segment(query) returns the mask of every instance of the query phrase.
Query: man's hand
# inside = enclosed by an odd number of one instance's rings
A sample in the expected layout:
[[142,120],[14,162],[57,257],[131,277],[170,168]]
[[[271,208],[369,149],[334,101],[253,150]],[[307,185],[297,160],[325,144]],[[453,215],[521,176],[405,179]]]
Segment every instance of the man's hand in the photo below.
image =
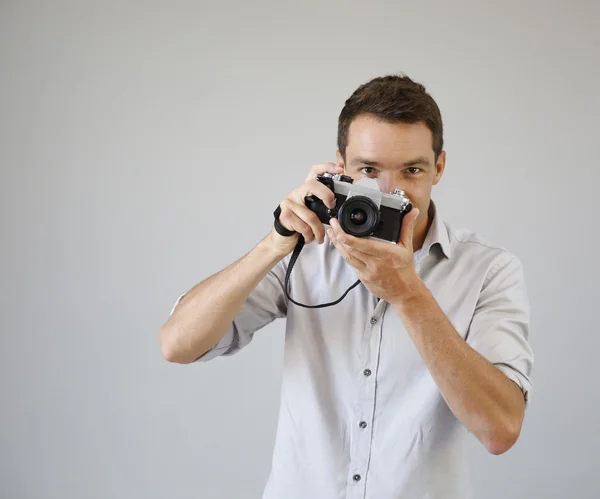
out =
[[469,345],[455,329],[423,282],[418,276],[414,267],[413,232],[418,212],[414,207],[404,219],[401,231],[401,238],[397,245],[355,237],[343,232],[336,220],[331,223],[332,228],[327,231],[329,237],[348,263],[355,268],[360,279],[375,296],[390,303],[400,319],[428,368],[450,410],[485,446],[492,454],[501,454],[511,448],[518,438],[523,420],[525,403],[522,391],[516,384]]
[[[291,192],[280,204],[281,212],[279,220],[284,227],[303,235],[306,245],[315,240],[320,244],[324,242],[325,228],[317,215],[307,207],[304,200],[308,196],[313,195],[322,200],[327,207],[331,208],[335,207],[335,193],[315,178],[323,173],[340,174],[344,170],[333,162],[314,165],[309,172],[304,183],[298,188]],[[271,234],[271,243],[278,253],[286,255],[293,250],[299,238],[298,234],[290,236],[282,236],[272,229]]]
[[346,262],[356,269],[358,277],[373,295],[392,304],[406,297],[413,289],[417,288],[420,281],[414,266],[413,233],[415,225],[419,212],[418,208],[413,208],[403,219],[400,237],[399,241],[395,244],[363,238],[358,238],[344,232],[337,219],[332,219],[327,233],[331,240]]

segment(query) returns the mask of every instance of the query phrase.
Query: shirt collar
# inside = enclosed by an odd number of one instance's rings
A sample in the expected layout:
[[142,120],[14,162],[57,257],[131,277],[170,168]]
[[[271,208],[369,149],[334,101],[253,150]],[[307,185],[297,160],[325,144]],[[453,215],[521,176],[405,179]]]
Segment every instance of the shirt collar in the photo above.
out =
[[436,245],[439,245],[444,255],[449,259],[451,258],[451,246],[448,233],[448,230],[445,224],[439,215],[438,209],[433,200],[430,200],[429,214],[432,218],[432,222],[422,247],[422,252],[424,255],[429,253],[432,247]]

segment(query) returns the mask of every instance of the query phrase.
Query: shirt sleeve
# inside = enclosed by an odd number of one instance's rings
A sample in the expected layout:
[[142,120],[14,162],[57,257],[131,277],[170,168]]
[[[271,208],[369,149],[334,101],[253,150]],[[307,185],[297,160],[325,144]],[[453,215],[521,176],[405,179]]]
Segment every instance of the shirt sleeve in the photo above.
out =
[[[236,316],[219,342],[195,361],[207,361],[216,357],[232,355],[238,352],[251,341],[255,332],[277,319],[286,317],[288,302],[285,292],[284,284],[288,258],[286,258],[275,265],[259,283],[247,298]],[[170,312],[171,316],[185,294],[183,294],[176,301]]]
[[533,353],[529,344],[530,320],[530,308],[522,265],[514,255],[505,255],[492,266],[482,288],[467,336],[467,343],[518,385],[524,393],[526,403],[530,401],[531,383],[530,378],[533,366]]

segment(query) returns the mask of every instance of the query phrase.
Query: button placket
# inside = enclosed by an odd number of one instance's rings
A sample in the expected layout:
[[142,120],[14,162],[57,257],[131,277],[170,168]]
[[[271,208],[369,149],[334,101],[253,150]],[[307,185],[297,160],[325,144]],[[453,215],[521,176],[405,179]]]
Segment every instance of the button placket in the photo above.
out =
[[353,439],[354,443],[349,474],[349,489],[347,498],[363,498],[366,492],[366,474],[371,455],[372,431],[373,427],[371,423],[374,417],[376,389],[376,380],[374,374],[377,368],[381,338],[381,317],[386,304],[380,301],[369,318],[365,330],[365,346],[367,350],[365,357],[366,365],[364,365],[359,380],[359,402],[356,422],[353,430],[354,434]]

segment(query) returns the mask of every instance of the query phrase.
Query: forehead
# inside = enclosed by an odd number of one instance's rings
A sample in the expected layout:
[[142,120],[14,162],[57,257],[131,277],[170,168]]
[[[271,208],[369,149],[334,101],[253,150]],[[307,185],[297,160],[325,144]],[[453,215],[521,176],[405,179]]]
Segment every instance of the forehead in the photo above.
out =
[[408,159],[414,156],[433,156],[432,135],[428,127],[423,123],[408,124],[404,123],[388,123],[367,115],[362,115],[353,120],[349,128],[348,139],[346,153],[349,158],[355,155],[375,157],[383,161],[386,157],[398,160]]

